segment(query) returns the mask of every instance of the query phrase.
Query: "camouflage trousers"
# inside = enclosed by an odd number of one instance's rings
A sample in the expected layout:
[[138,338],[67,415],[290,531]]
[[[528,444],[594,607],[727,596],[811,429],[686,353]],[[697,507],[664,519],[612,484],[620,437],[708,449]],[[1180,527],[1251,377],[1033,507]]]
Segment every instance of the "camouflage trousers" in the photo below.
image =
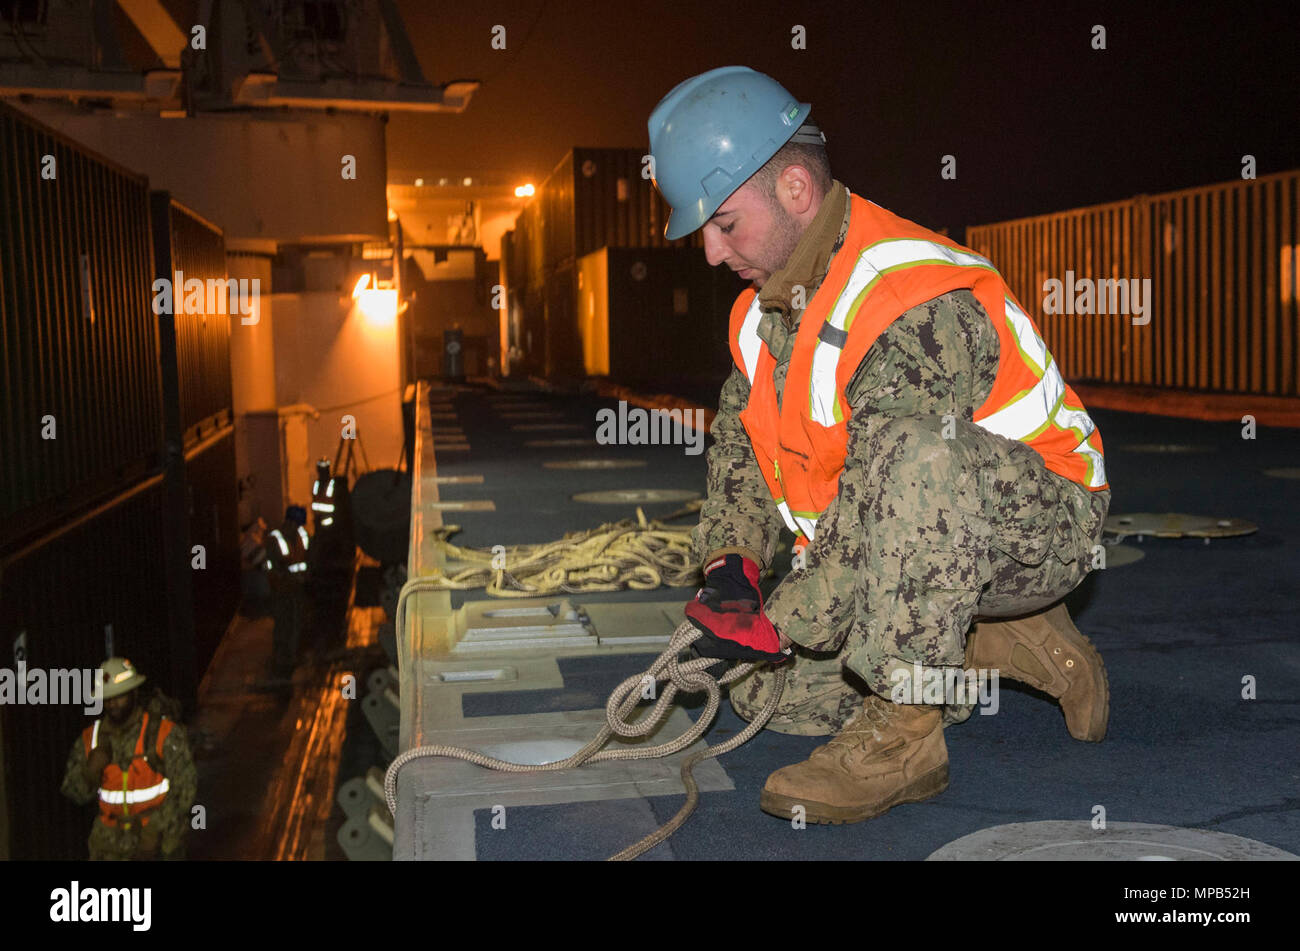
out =
[[[1030,615],[1050,607],[1076,587],[1092,567],[1110,499],[1110,490],[1093,492],[1046,469],[1041,455],[1021,442],[998,436],[968,422],[932,417],[904,417],[884,423],[846,463],[837,500],[820,519],[803,568],[793,570],[772,595],[785,598],[777,615],[788,620],[777,628],[796,643],[794,657],[785,663],[787,685],[768,728],[785,733],[822,736],[837,733],[868,690],[889,698],[897,669],[963,668],[967,633],[976,619]],[[771,694],[773,670],[765,665],[731,686],[731,703],[741,717],[752,720]],[[968,719],[974,704],[944,706],[946,724]],[[828,616],[827,603],[851,614],[850,622]]]
[[[89,860],[94,861],[129,861],[134,859],[140,843],[140,827],[138,823],[129,829],[118,826],[109,826],[96,818],[88,839]],[[184,860],[186,856],[186,846],[183,834],[173,833],[162,835],[158,856],[160,860]]]

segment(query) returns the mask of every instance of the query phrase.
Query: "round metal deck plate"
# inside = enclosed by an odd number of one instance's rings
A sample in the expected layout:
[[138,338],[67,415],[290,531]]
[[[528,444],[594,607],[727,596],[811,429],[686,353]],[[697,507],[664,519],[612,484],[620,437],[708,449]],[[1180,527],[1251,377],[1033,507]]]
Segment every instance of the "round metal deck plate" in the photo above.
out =
[[1272,468],[1264,470],[1264,475],[1276,478],[1293,479],[1300,479],[1300,467],[1285,467],[1281,468]]
[[548,461],[541,464],[546,468],[573,470],[595,470],[633,468],[644,467],[647,463],[643,460],[597,459],[577,459],[573,460]]
[[699,493],[687,490],[655,489],[629,489],[580,493],[572,497],[574,501],[598,504],[621,504],[689,501],[699,498]]
[[964,836],[943,846],[928,856],[927,860],[1042,861],[1189,861],[1300,860],[1299,856],[1258,841],[1221,832],[1145,823],[1110,822],[1104,830],[1094,830],[1088,820],[1074,821],[1044,821],[999,825]]
[[1216,451],[1216,447],[1202,444],[1175,444],[1153,443],[1119,445],[1118,449],[1140,453],[1176,454],[1199,453],[1207,453]]
[[1104,546],[1105,565],[1107,569],[1124,566],[1142,560],[1145,556],[1145,552],[1141,549],[1133,546],[1118,544]]
[[1259,529],[1255,524],[1241,519],[1171,513],[1134,513],[1112,515],[1107,518],[1104,531],[1120,537],[1135,536],[1151,536],[1165,538],[1192,537],[1228,537],[1252,534]]

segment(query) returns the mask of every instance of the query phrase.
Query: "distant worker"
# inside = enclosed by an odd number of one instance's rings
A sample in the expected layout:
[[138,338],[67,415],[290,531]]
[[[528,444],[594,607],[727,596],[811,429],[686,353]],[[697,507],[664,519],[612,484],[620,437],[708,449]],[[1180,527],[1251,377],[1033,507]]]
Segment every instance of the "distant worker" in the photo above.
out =
[[314,514],[316,534],[334,525],[337,506],[335,496],[338,480],[331,476],[331,465],[329,459],[320,459],[316,465],[316,477],[313,483],[311,508]]
[[309,537],[305,526],[307,518],[305,507],[290,504],[286,510],[283,525],[268,534],[267,550],[271,589],[272,613],[274,620],[271,672],[273,677],[286,678],[292,676],[307,609],[305,586],[308,570]]
[[[1072,737],[1102,740],[1108,720],[1108,688],[1101,657],[1074,625],[1062,601],[1090,571],[1110,501],[1099,432],[1026,313],[990,260],[854,194],[832,177],[822,132],[808,120],[811,110],[770,77],[744,67],[725,67],[685,80],[657,105],[648,121],[656,184],[672,209],[664,236],[673,241],[700,230],[707,261],[752,282],[732,307],[729,338],[734,367],[721,392],[708,459],[707,493],[694,538],[706,582],[686,614],[706,635],[695,644],[703,656],[786,662],[786,686],[769,728],[803,735],[835,735],[807,760],[773,772],[761,793],[760,807],[773,815],[825,823],[856,822],[943,792],[949,782],[944,727],[971,716],[970,693],[947,688],[975,667],[1030,684],[1059,700]],[[773,690],[773,668],[763,665],[729,689],[739,715],[752,720]],[[773,563],[782,527],[790,529],[797,558],[763,605],[759,577]]]
[[315,523],[315,533],[312,540],[309,577],[307,588],[311,609],[311,622],[308,627],[308,649],[327,649],[342,629],[350,591],[356,552],[348,480],[346,475],[333,475],[329,459],[321,459],[316,466],[312,506]]
[[165,712],[170,705],[159,693],[148,706],[141,703],[138,688],[147,680],[125,658],[113,657],[103,663],[103,716],[86,728],[70,750],[61,792],[80,805],[98,798],[99,814],[88,839],[90,860],[176,860],[185,858],[185,840],[197,788],[197,775],[184,728]]

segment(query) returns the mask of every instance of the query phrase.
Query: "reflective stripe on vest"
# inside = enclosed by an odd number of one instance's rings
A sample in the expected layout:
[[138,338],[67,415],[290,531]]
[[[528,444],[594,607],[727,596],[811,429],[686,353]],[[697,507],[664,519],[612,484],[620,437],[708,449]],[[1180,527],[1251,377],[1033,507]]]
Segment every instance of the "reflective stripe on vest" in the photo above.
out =
[[289,545],[278,529],[270,531],[270,534],[276,541],[279,546],[282,555],[288,557],[290,550]]
[[313,502],[311,506],[312,510],[319,512],[333,513],[335,510],[335,506],[333,503]]
[[99,789],[99,797],[101,801],[111,805],[134,805],[151,800],[169,791],[169,781],[164,777],[161,782],[148,788],[132,790],[111,790],[103,788]]
[[303,548],[306,549],[309,547],[309,536],[304,527],[298,525],[297,529]]

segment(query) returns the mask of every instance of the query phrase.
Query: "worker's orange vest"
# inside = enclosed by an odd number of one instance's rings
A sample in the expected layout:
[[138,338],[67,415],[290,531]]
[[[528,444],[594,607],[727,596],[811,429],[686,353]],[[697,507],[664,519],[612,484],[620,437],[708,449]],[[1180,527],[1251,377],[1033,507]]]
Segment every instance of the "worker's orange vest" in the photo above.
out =
[[[144,745],[149,715],[145,712],[132,760],[125,771],[115,763],[110,763],[103,771],[99,792],[100,818],[105,824],[116,826],[120,821],[156,808],[165,800],[169,787],[166,777],[152,768],[146,759]],[[97,743],[100,720],[83,730],[83,740],[87,756]],[[174,725],[165,717],[160,724],[157,737],[157,753],[161,758],[165,740]],[[141,820],[141,825],[148,825],[148,816]]]
[[767,484],[788,526],[804,539],[812,539],[817,519],[836,496],[847,450],[850,407],[844,391],[876,339],[894,320],[913,307],[954,290],[969,289],[986,310],[998,333],[1001,354],[989,398],[974,412],[974,422],[988,431],[1026,443],[1040,453],[1047,468],[1094,491],[1107,488],[1100,435],[1077,396],[1065,382],[1032,321],[989,261],[968,249],[857,196],[851,196],[850,225],[843,248],[833,257],[828,273],[807,306],[798,329],[779,407],[773,377],[776,361],[756,331],[762,313],[754,289],[741,293],[731,310],[730,343],[734,362],[748,377],[751,388],[747,406],[740,416]]

